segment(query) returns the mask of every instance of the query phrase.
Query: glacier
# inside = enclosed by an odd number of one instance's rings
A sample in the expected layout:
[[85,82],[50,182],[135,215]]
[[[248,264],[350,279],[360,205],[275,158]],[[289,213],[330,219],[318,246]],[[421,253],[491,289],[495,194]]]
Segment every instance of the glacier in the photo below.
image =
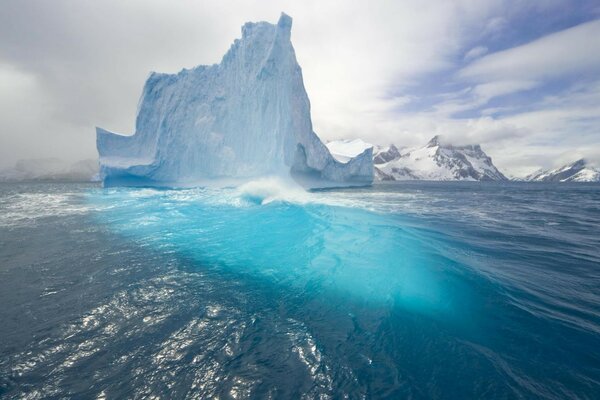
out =
[[176,74],[151,73],[145,84],[139,105],[134,134],[127,137],[96,127],[101,179],[105,185],[194,186],[218,181],[241,182],[257,177],[276,176],[291,177],[306,188],[370,185],[373,180],[372,149],[368,148],[355,157],[344,161],[336,160],[313,130],[310,111],[310,103],[291,41],[292,18],[283,12],[277,24],[263,22],[243,24],[241,39],[236,39],[219,64],[185,69]]

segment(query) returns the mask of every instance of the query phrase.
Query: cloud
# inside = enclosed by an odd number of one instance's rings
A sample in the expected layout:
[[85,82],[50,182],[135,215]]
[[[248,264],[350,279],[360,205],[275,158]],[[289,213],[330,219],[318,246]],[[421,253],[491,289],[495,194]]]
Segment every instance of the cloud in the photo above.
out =
[[483,46],[478,46],[473,48],[466,53],[464,57],[465,60],[468,61],[478,58],[484,55],[489,51],[487,47]]
[[462,112],[479,108],[485,106],[491,99],[502,96],[532,89],[540,84],[535,81],[516,81],[498,81],[483,83],[466,89],[453,94],[448,94],[445,96],[446,100],[440,102],[433,107],[438,114],[450,117]]
[[509,80],[505,81],[497,81],[480,84],[475,87],[473,91],[478,98],[487,101],[495,97],[517,92],[531,89],[537,86],[539,83],[535,81],[527,80]]
[[44,98],[40,97],[39,82],[34,75],[24,72],[9,64],[0,64],[0,93],[6,95],[0,95],[0,119],[1,123],[0,138],[0,153],[10,152],[23,153],[28,153],[32,142],[38,136],[30,134],[38,129],[37,121],[50,118],[51,114],[48,103]]
[[500,33],[507,28],[508,22],[505,17],[494,17],[489,20],[486,24],[483,30],[483,36],[496,36],[500,34]]
[[488,81],[492,79],[503,80],[537,80],[557,78],[566,75],[596,72],[600,71],[600,51],[598,51],[598,40],[593,38],[600,38],[600,20],[595,20],[558,32],[543,37],[532,42],[488,55],[474,62],[462,70],[459,75],[463,78],[478,81]]

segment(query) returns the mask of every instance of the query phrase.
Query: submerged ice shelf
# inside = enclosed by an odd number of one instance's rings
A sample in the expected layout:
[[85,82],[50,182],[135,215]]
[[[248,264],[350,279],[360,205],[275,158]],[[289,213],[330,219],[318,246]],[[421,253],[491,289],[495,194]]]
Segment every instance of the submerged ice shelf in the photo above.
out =
[[97,146],[100,157],[100,175],[106,185],[194,185],[222,179],[244,180],[267,175],[291,176],[306,187],[350,186],[371,184],[373,178],[372,150],[368,149],[344,163],[333,158],[327,148],[313,131],[310,113],[310,103],[304,87],[301,71],[290,39],[292,19],[283,13],[276,25],[264,22],[245,24],[242,28],[242,38],[235,41],[220,63],[210,66],[200,66],[174,74],[152,73],[145,84],[136,121],[136,133],[131,136],[122,136],[97,127]]

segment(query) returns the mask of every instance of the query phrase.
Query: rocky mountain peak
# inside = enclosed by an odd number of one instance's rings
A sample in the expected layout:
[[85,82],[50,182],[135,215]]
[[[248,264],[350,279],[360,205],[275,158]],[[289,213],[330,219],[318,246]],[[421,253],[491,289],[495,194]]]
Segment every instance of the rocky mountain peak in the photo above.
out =
[[374,163],[378,169],[376,172],[379,179],[392,180],[481,180],[506,180],[505,176],[494,166],[491,159],[481,148],[479,144],[472,144],[460,146],[454,146],[444,140],[440,135],[435,135],[425,146],[400,151],[393,145],[375,154]]

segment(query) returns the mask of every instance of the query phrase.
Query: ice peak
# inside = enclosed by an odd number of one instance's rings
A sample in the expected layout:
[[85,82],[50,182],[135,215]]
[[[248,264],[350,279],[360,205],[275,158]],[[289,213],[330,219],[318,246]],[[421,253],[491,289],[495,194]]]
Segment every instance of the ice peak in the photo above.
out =
[[282,12],[278,21],[276,25],[265,21],[261,22],[246,22],[242,27],[242,39],[248,38],[258,31],[266,30],[270,30],[274,33],[274,27],[280,35],[282,34],[288,38],[290,37],[292,24],[292,18],[288,15]]
[[586,165],[586,160],[583,158],[580,159],[570,164],[570,167],[573,168],[584,168]]
[[428,148],[439,147],[443,149],[458,150],[471,150],[477,152],[482,152],[481,146],[478,144],[464,144],[456,145],[452,143],[448,140],[446,136],[442,135],[436,135],[424,146]]
[[277,26],[279,29],[289,34],[291,32],[292,22],[292,18],[288,15],[286,13],[282,12],[278,21]]
[[436,135],[427,143],[426,147],[432,147],[439,146],[441,145],[440,140],[441,142],[441,135]]

